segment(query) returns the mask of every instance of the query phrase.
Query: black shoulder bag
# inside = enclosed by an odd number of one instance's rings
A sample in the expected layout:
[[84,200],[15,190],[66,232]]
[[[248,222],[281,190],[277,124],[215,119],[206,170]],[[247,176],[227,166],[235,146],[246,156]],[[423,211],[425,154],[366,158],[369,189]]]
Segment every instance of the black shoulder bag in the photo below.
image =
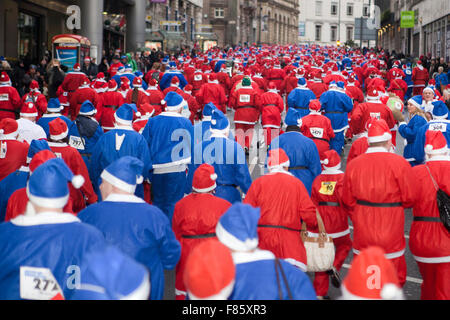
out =
[[291,291],[287,280],[283,269],[280,262],[278,258],[275,258],[275,267],[277,282],[278,292],[279,296],[279,300],[283,300],[283,296],[282,289],[280,281],[280,272],[281,274],[288,293],[289,299],[289,300],[293,300],[292,292]]
[[450,199],[449,195],[446,194],[446,192],[439,188],[439,187],[432,175],[430,170],[428,166],[426,164],[425,166],[429,173],[437,192],[436,196],[437,200],[437,204],[441,221],[446,229],[450,232]]

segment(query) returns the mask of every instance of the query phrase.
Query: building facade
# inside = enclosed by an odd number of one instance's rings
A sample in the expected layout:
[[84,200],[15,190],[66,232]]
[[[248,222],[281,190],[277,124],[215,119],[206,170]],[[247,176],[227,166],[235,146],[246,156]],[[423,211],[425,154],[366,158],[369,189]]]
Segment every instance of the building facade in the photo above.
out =
[[[393,0],[383,13],[381,23],[381,28],[378,33],[378,39],[380,46],[389,50],[399,52],[416,57],[423,55],[429,55],[432,57],[444,57],[448,63],[450,60],[450,2],[447,0]],[[402,28],[401,23],[401,13],[407,11],[414,11],[414,27],[408,28]]]
[[377,41],[360,41],[360,39],[355,39],[355,28],[359,28],[355,23],[355,18],[370,18],[371,6],[375,1],[367,0],[300,0],[299,33],[299,42],[309,44],[331,45],[342,44],[355,44],[370,47],[375,45]]

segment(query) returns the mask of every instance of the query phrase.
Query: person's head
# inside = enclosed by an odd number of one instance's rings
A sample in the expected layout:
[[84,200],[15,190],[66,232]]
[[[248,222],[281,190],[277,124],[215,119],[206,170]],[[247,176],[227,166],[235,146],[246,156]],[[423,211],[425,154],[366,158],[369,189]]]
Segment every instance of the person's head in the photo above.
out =
[[390,151],[392,147],[392,136],[389,127],[384,119],[376,120],[375,118],[372,122],[368,130],[368,139],[369,147],[372,148],[383,147],[386,151]]
[[274,149],[269,151],[268,164],[268,168],[269,172],[279,172],[283,171],[287,172],[289,168],[290,164],[290,162],[289,158],[284,150],[280,148],[281,149]]
[[438,69],[438,73],[441,74],[444,72],[444,67],[442,66],[441,65]]
[[115,123],[115,127],[119,127],[117,128],[124,127],[132,127],[132,124],[135,113],[138,118],[140,115],[135,104],[123,104],[123,105],[119,107],[116,111],[114,115]]
[[[29,146],[27,156],[26,162],[31,166],[31,162],[36,157],[34,156],[44,150],[50,151],[51,153],[51,150],[46,140],[32,140]],[[34,165],[33,167],[34,169],[38,166]],[[36,165],[36,158],[34,161]],[[53,158],[55,157],[53,154]],[[30,170],[33,171],[35,170]]]
[[341,159],[339,155],[335,150],[331,149],[332,150],[325,151],[323,155],[323,158],[321,162],[325,170],[339,170],[341,167]]
[[428,130],[425,135],[425,146],[424,150],[426,155],[427,160],[438,157],[447,156],[449,155],[449,150],[447,142],[445,137],[441,131],[436,131]]
[[168,92],[166,96],[163,101],[162,99],[162,104],[165,104],[165,109],[170,112],[181,113],[184,107],[187,103],[183,98],[182,96],[177,93],[173,91]]
[[54,142],[66,142],[68,137],[68,131],[69,133],[68,127],[65,121],[58,117],[53,120],[49,122],[49,141]]
[[36,73],[37,69],[37,68],[36,66],[32,64],[32,66],[31,64],[29,68],[29,72],[32,76],[33,75]]
[[5,118],[0,121],[0,140],[16,140],[18,137],[19,133],[18,128],[18,124],[16,120],[8,118]]
[[61,104],[58,98],[50,98],[48,103],[47,106],[47,113],[59,113],[62,109]]
[[208,193],[213,194],[217,186],[216,182],[217,178],[217,174],[216,174],[213,166],[208,164],[201,164],[195,171],[193,177],[192,189],[194,193],[198,193],[203,194]]
[[444,57],[441,57],[440,60],[440,64],[445,64],[445,61]]
[[429,87],[426,87],[423,91],[422,96],[424,101],[429,102],[429,101],[433,101],[435,97],[435,93],[433,89]]
[[439,100],[432,102],[433,108],[432,112],[432,116],[434,120],[444,120],[448,119],[448,109],[446,105],[443,101]]
[[100,186],[100,191],[103,199],[107,199],[111,194],[134,195],[137,185],[143,183],[143,176],[142,176],[144,165],[142,161],[132,156],[124,156],[115,161],[105,168],[101,174],[102,182]]
[[299,111],[294,108],[289,108],[287,114],[286,112],[285,122],[286,126],[291,127],[296,127],[300,128],[302,124],[301,115]]
[[81,105],[78,115],[88,117],[93,117],[96,115],[97,111],[95,107],[92,103],[91,101],[87,100]]
[[38,112],[36,107],[34,103],[32,102],[27,102],[23,104],[20,113],[20,118],[28,120],[32,122],[36,122],[36,119],[38,115]]

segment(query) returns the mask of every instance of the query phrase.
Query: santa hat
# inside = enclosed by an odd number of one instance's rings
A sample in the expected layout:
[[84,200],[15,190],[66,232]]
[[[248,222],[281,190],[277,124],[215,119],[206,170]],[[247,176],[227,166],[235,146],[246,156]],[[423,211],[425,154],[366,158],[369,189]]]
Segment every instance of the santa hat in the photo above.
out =
[[139,106],[139,109],[138,109],[141,115],[141,118],[148,118],[152,117],[155,112],[155,107],[148,103],[144,103]]
[[435,120],[444,120],[448,118],[448,109],[446,105],[443,101],[439,100],[438,101],[434,101],[432,102],[433,108],[432,113],[434,121]]
[[108,90],[108,85],[105,83],[100,81],[96,81],[94,82],[93,83],[93,88],[97,93],[101,93],[106,92],[107,88]]
[[214,167],[208,164],[201,164],[195,171],[193,177],[192,190],[198,193],[207,193],[213,190],[217,187],[216,183],[217,175],[214,170]]
[[184,107],[187,103],[183,98],[182,96],[177,93],[173,91],[169,91],[171,92],[168,92],[163,101],[162,104],[166,104],[166,110],[169,111],[175,111],[175,112]]
[[422,61],[420,60],[419,60],[415,63],[418,65],[422,65]]
[[157,81],[155,79],[151,79],[148,84],[148,89],[157,89]]
[[203,117],[202,120],[205,121],[211,121],[211,117],[213,112],[213,110],[217,110],[217,107],[211,102],[207,104],[206,104],[203,109],[202,113]]
[[55,159],[56,155],[51,151],[47,143],[47,149],[44,149],[39,151],[35,153],[29,163],[29,169],[31,175],[40,165],[51,159]]
[[81,67],[79,63],[77,63],[73,66],[73,70],[76,71],[80,71],[81,69]]
[[421,109],[422,108],[423,98],[421,95],[418,95],[413,97],[408,100],[408,103],[410,103],[416,107]]
[[10,79],[7,73],[3,71],[0,76],[0,83],[1,85],[5,85],[10,83]]
[[74,176],[72,172],[62,159],[56,158],[48,160],[37,168],[30,177],[26,189],[27,195],[31,203],[43,208],[62,208],[66,205],[69,198],[69,192],[68,182],[71,182],[73,186],[78,190],[85,182],[83,177],[78,175]]
[[186,261],[183,278],[190,300],[226,300],[231,294],[234,287],[236,272],[232,256],[230,250],[224,245],[215,239],[210,239],[197,245],[191,252]]
[[377,89],[373,87],[371,87],[368,91],[367,96],[367,100],[370,101],[379,100],[379,93]]
[[8,118],[5,118],[0,121],[0,140],[7,140],[16,139],[16,138],[18,134],[18,124],[16,120]]
[[38,116],[38,112],[36,107],[34,103],[32,102],[25,102],[22,106],[20,113],[20,117],[36,117]]
[[229,130],[230,126],[229,120],[228,119],[224,113],[220,110],[216,108],[216,109],[213,110],[211,118],[211,133],[215,133],[218,132],[223,133]]
[[176,62],[172,61],[170,61],[169,64],[169,68],[172,69],[176,69],[177,67],[177,66]]
[[208,78],[208,82],[211,83],[218,83],[217,76],[215,73],[211,73]]
[[193,86],[189,84],[184,87],[184,92],[188,94],[192,94]]
[[89,87],[90,83],[91,83],[88,77],[84,77],[81,83],[80,88],[83,87],[83,88],[85,87]]
[[108,91],[116,91],[118,89],[118,85],[116,81],[113,79],[111,79],[108,83]]
[[302,124],[301,115],[299,111],[294,108],[289,108],[285,118],[285,124],[288,126],[301,126]]
[[247,252],[256,249],[258,245],[258,238],[257,227],[260,216],[260,208],[254,208],[250,205],[241,203],[235,203],[222,215],[216,227],[216,233],[218,240],[232,250]]
[[242,86],[245,87],[251,87],[251,79],[248,77],[244,77],[242,80]]
[[329,89],[333,88],[337,88],[337,84],[336,81],[331,81],[329,84]]
[[306,79],[302,77],[300,77],[297,82],[297,87],[302,88],[306,88],[307,86]]
[[330,170],[339,170],[341,167],[341,159],[339,155],[335,150],[331,149],[331,150],[326,151],[325,150],[323,159],[321,162],[324,168]]
[[172,76],[171,82],[171,86],[173,86],[178,87],[180,83],[180,79],[179,81],[178,77],[174,76],[173,78]]
[[99,72],[97,75],[96,80],[101,82],[105,81],[105,74],[103,72]]
[[115,161],[105,168],[101,174],[101,178],[117,188],[121,190],[129,193],[134,194],[137,185],[143,183],[143,177],[142,175],[144,167],[144,163],[140,160],[134,157],[130,156],[124,156]]
[[61,111],[61,106],[60,102],[58,98],[51,98],[48,103],[47,106],[47,110],[48,112],[57,113]]
[[391,136],[390,130],[385,120],[383,119],[379,119],[381,120],[374,119],[374,120],[369,128],[368,133],[368,140],[369,144],[388,141],[392,139],[392,134]]
[[135,112],[137,117],[140,117],[140,113],[139,113],[135,104],[123,104],[122,106],[118,108],[114,115],[115,121],[118,125],[125,126],[132,126],[132,122],[134,117]]
[[93,104],[88,100],[86,100],[81,106],[79,113],[79,115],[86,116],[92,116],[96,114],[97,112],[97,111]]
[[267,88],[268,90],[268,92],[278,93],[279,91],[279,89],[278,91],[275,83],[271,81],[271,83],[270,81]]
[[424,149],[426,153],[431,155],[435,154],[439,154],[448,153],[449,149],[448,148],[447,142],[445,137],[441,131],[437,131],[427,130],[425,136],[425,147]]
[[67,137],[68,133],[68,127],[65,121],[58,117],[53,120],[49,122],[49,128],[50,138],[53,140],[61,140]]
[[429,86],[428,86],[424,88],[423,91],[424,92],[429,91],[433,93],[435,96],[435,92],[433,88]]
[[31,92],[38,92],[39,90],[39,85],[37,81],[36,80],[32,80],[29,87]]
[[141,88],[142,86],[142,79],[139,77],[135,77],[133,80],[133,87],[136,88]]
[[274,149],[269,151],[268,163],[268,167],[269,171],[272,171],[281,170],[286,167],[290,167],[290,162],[289,158],[284,150],[280,148],[281,149]]
[[400,300],[404,299],[403,293],[398,280],[397,272],[392,262],[386,258],[384,250],[379,247],[368,247],[362,251],[354,260],[348,273],[342,285],[342,299],[349,300]]
[[84,61],[89,61],[90,63],[91,59],[89,56],[88,57],[87,55],[84,59]]
[[28,149],[27,159],[27,163],[30,163],[35,155],[41,151],[46,150],[52,151],[51,150],[46,140],[32,140]]
[[338,81],[336,85],[338,86],[336,87],[342,91],[346,90],[345,89],[345,83],[342,81]]

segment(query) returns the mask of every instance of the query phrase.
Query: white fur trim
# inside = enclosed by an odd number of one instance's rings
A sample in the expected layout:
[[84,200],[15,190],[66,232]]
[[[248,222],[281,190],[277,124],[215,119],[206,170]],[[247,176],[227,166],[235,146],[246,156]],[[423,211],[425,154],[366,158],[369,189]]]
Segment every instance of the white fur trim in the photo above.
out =
[[65,138],[66,136],[67,138],[68,132],[68,128],[66,131],[58,135],[50,135],[50,138],[53,140],[60,140]]
[[237,251],[251,251],[257,248],[258,244],[258,238],[251,239],[247,239],[245,242],[240,240],[230,233],[222,226],[219,221],[216,227],[216,234],[218,239],[224,244],[231,249]]
[[166,105],[166,110],[171,111],[176,111],[182,108],[186,105],[187,105],[187,102],[183,99],[181,103],[177,105],[173,106]]
[[217,185],[215,182],[211,187],[200,189],[193,187],[192,186],[193,191],[197,192],[198,193],[207,193],[215,189],[216,189]]
[[445,148],[437,149],[433,149],[433,146],[431,145],[426,145],[424,149],[425,153],[432,155],[439,154],[443,154],[448,153],[449,150],[447,146],[443,147]]
[[127,295],[120,298],[120,300],[148,300],[151,288],[151,285],[148,273],[146,273],[144,278],[140,285],[133,291]]
[[87,116],[91,116],[96,114],[97,112],[97,111],[95,108],[89,112],[81,112],[80,110],[79,115]]
[[368,140],[369,144],[372,143],[383,142],[388,141],[392,139],[392,135],[390,133],[386,132],[381,136],[377,136],[373,137],[368,136]]
[[136,203],[144,203],[146,202],[142,199],[138,197],[133,194],[128,195],[112,193],[105,199],[103,201],[113,202],[117,202]]
[[116,116],[116,114],[114,114],[114,118],[117,124],[122,125],[130,127],[132,126],[132,120],[124,120]]
[[438,257],[421,257],[413,255],[414,259],[419,262],[426,263],[450,263],[450,256]]
[[63,208],[66,205],[69,198],[69,193],[65,196],[58,198],[46,198],[40,197],[33,195],[30,193],[28,185],[27,185],[26,189],[26,193],[29,199],[32,203],[41,207],[55,209]]
[[20,117],[37,117],[38,115],[37,111],[36,113],[20,113]]
[[240,264],[259,261],[266,260],[273,260],[277,257],[271,252],[267,250],[262,250],[258,248],[257,247],[254,251],[248,252],[232,252],[232,256],[234,264]]
[[284,260],[294,266],[298,268],[304,272],[307,272],[307,266],[302,262],[296,260],[292,258],[285,258]]
[[77,222],[81,222],[77,217],[72,214],[68,213],[43,212],[42,212],[38,214],[32,215],[20,215],[15,218],[11,220],[11,223],[17,226],[34,226],[48,224],[57,224]]
[[227,300],[228,298],[231,294],[234,288],[235,280],[233,279],[230,283],[221,290],[218,293],[211,296],[202,298],[196,297],[193,293],[188,290],[188,294],[190,299],[193,300]]
[[[333,167],[327,167],[325,164],[324,167],[326,170],[335,171],[339,170],[341,167],[341,163],[339,163],[339,164]],[[327,158],[326,160],[328,160]]]
[[114,186],[122,190],[123,191],[133,194],[134,193],[136,188],[136,184],[129,184],[126,182],[116,177],[104,169],[100,177]]

